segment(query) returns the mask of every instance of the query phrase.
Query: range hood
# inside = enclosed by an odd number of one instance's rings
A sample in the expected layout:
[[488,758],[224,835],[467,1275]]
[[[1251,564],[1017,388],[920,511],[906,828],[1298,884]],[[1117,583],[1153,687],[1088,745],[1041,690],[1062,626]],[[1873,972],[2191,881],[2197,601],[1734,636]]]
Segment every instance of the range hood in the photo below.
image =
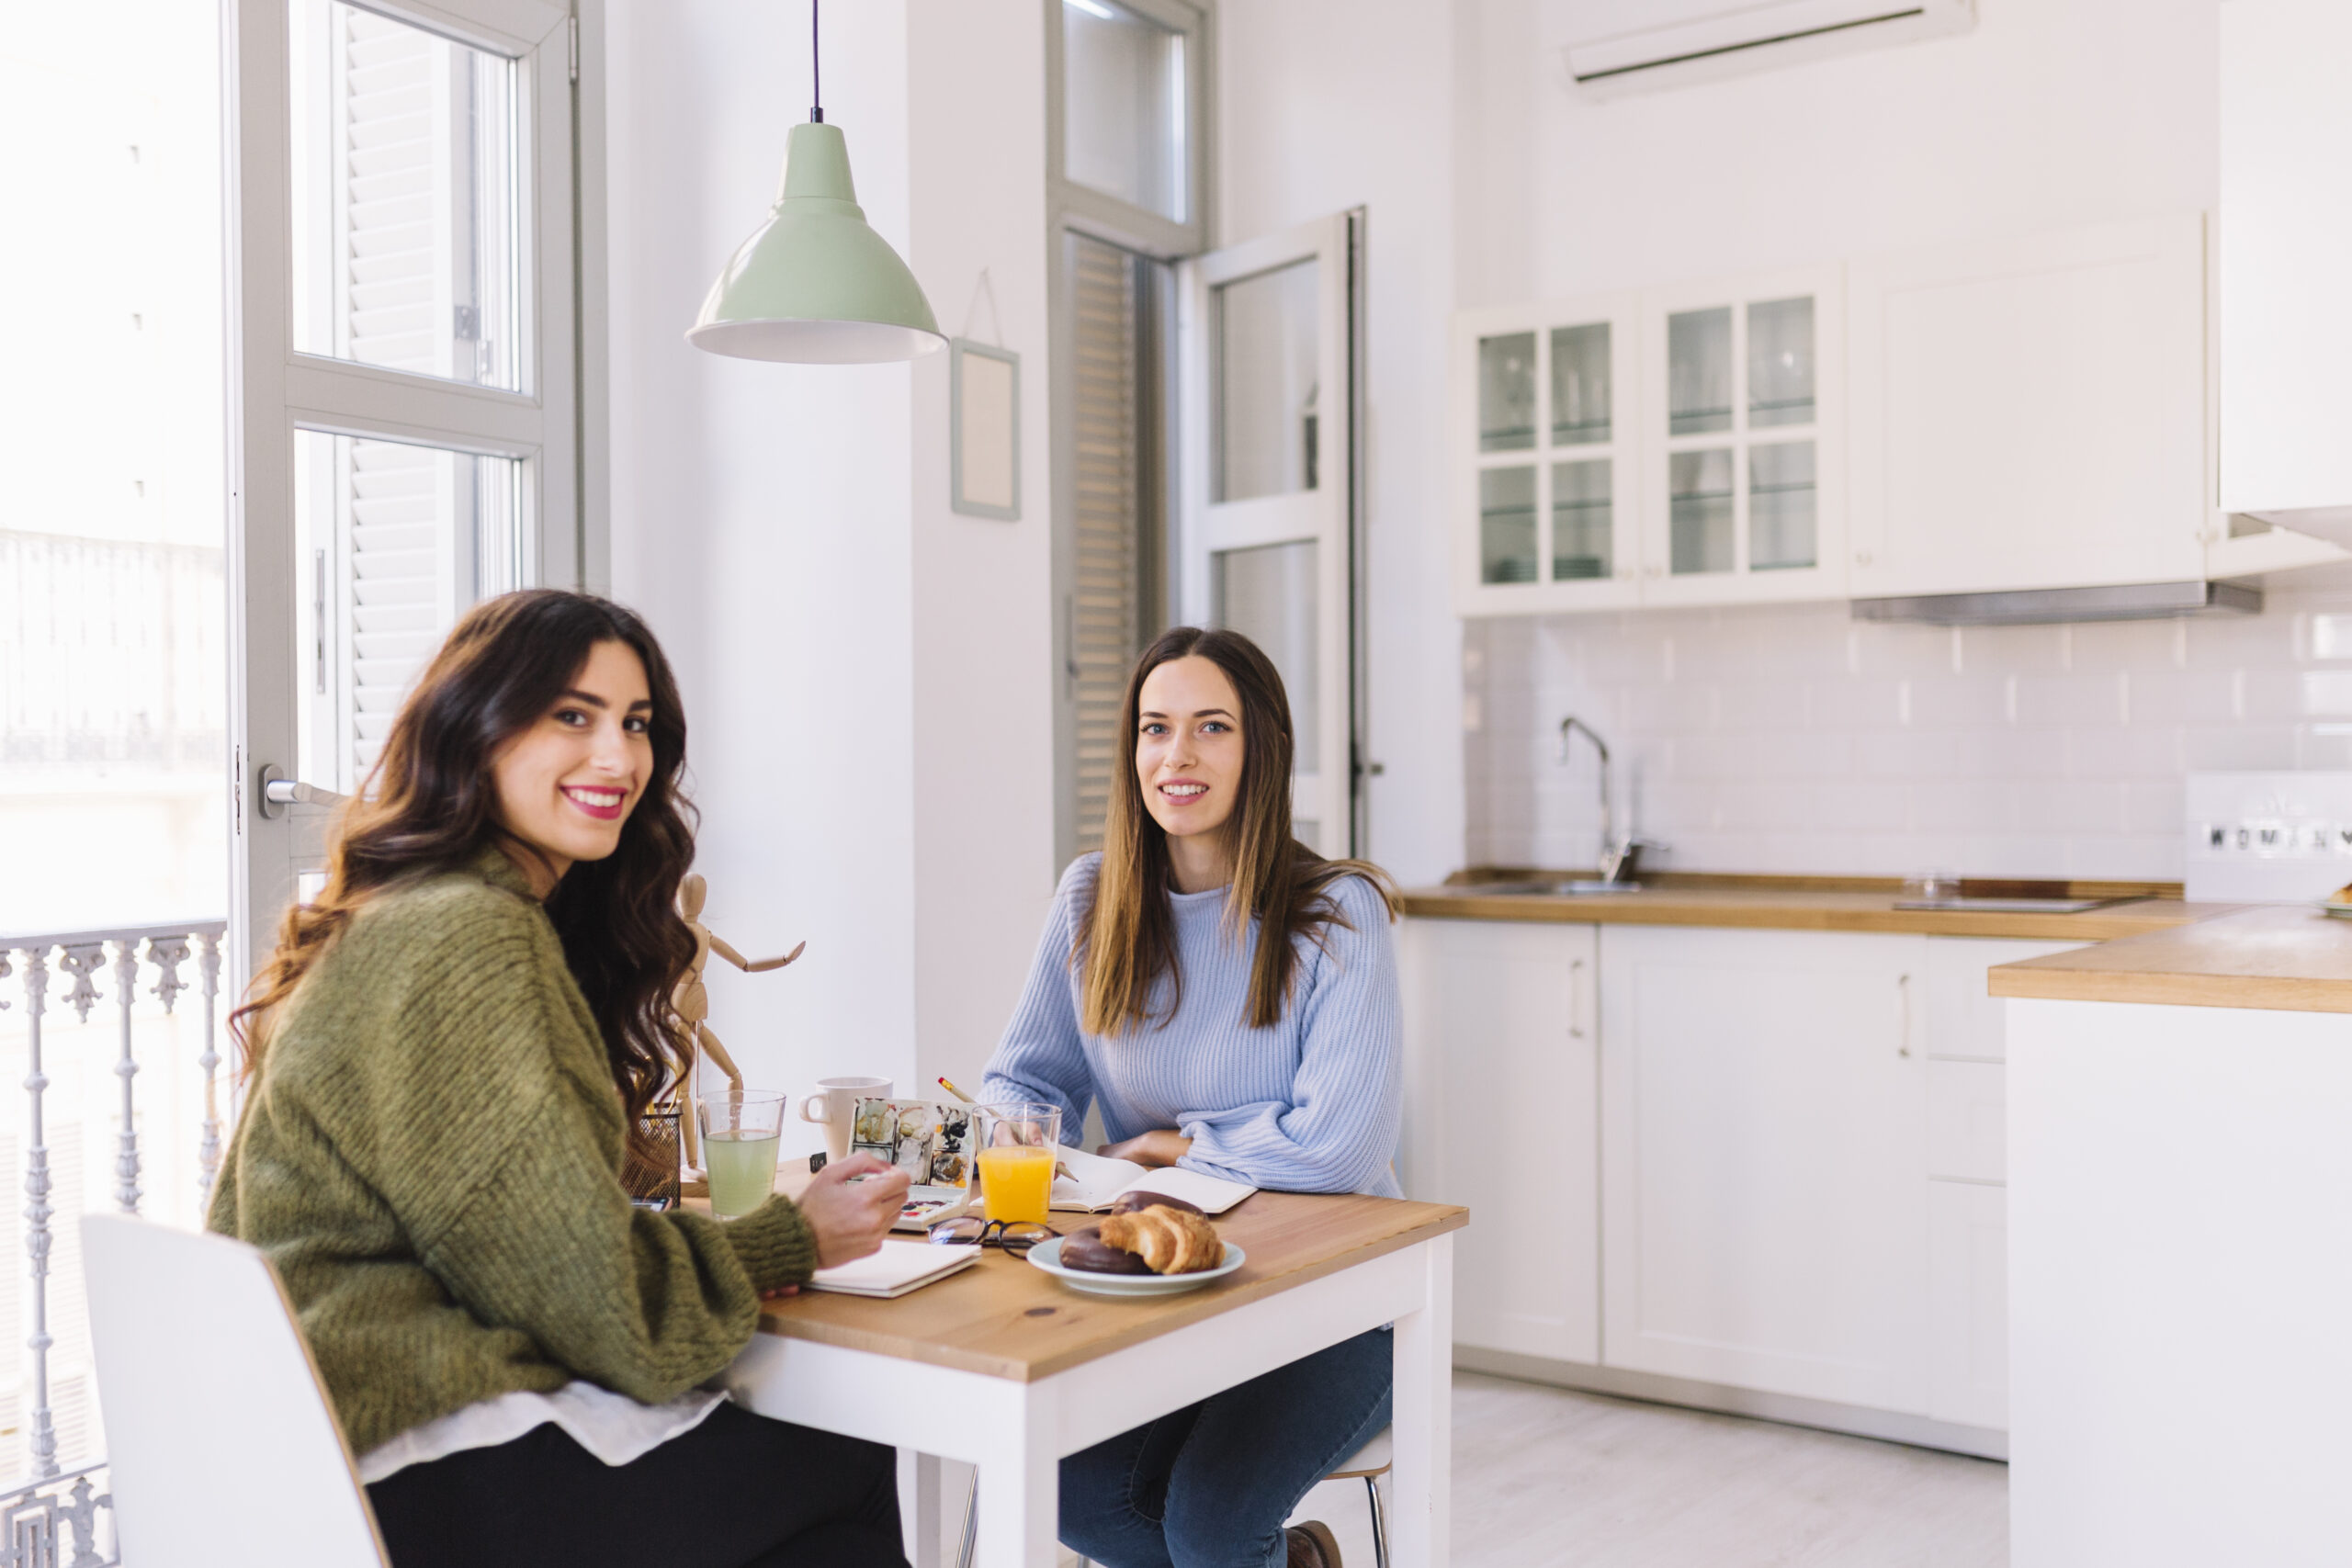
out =
[[2212,613],[2259,614],[2264,601],[2260,589],[2235,582],[2193,581],[2154,583],[1862,599],[1851,601],[1851,615],[1855,620],[1952,626],[2024,625],[2169,618]]

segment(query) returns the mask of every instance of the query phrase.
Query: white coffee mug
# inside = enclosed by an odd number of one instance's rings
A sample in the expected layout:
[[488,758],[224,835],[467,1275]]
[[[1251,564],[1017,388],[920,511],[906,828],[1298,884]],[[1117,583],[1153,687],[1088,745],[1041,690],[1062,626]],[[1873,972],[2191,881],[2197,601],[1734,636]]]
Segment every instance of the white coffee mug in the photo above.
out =
[[857,1100],[868,1098],[890,1099],[893,1080],[870,1077],[841,1077],[819,1080],[816,1091],[802,1098],[798,1114],[806,1122],[824,1124],[828,1160],[841,1160],[848,1154]]

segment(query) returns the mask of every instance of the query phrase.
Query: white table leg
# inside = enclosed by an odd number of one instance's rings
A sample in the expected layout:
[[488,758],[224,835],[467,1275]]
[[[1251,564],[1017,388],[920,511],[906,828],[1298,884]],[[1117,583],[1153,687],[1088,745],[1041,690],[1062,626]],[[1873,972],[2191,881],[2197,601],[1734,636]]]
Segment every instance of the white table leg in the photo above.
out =
[[1394,1330],[1395,1382],[1393,1412],[1394,1463],[1388,1517],[1393,1563],[1398,1568],[1446,1568],[1450,1559],[1450,1499],[1453,1263],[1453,1235],[1448,1233],[1422,1245],[1426,1266],[1423,1303],[1418,1310],[1396,1320]]
[[978,1430],[987,1435],[987,1455],[977,1470],[978,1504],[976,1568],[1055,1568],[1058,1555],[1057,1542],[1058,1462],[1054,1445],[1055,1407],[1050,1385],[1005,1382],[1000,1395],[981,1401],[979,1408],[961,1412],[959,1418],[976,1420]]
[[[902,1448],[898,1451],[901,1503],[908,1539],[907,1554],[913,1568],[941,1568],[943,1512],[941,1461],[937,1456]],[[908,1508],[910,1482],[911,1478],[911,1508]]]

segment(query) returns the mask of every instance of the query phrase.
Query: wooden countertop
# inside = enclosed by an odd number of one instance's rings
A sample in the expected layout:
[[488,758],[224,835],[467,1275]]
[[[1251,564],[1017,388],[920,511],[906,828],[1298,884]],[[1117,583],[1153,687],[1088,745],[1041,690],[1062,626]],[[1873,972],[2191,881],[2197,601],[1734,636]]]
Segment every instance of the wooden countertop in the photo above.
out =
[[[1189,1293],[1159,1298],[1117,1299],[1081,1294],[1001,1249],[989,1248],[972,1268],[893,1301],[814,1292],[763,1303],[762,1331],[1022,1382],[1036,1380],[1467,1224],[1470,1211],[1459,1207],[1359,1196],[1258,1192],[1214,1222],[1221,1235],[1243,1247],[1249,1260],[1233,1276]],[[1065,1233],[1101,1217],[1057,1213],[1053,1224]]]
[[2308,906],[2267,906],[2244,908],[2194,924],[2112,941],[2096,947],[1992,968],[1988,976],[1993,996],[2324,1012],[2352,1013],[2352,921],[2334,919]]
[[[1671,875],[1645,880],[1639,893],[1569,896],[1483,892],[1493,885],[1473,883],[1408,891],[1404,912],[1413,917],[1555,923],[1608,923],[1886,932],[2098,942],[2169,931],[2225,914],[2236,906],[2185,903],[2174,885],[2158,885],[2162,894],[2072,914],[1896,910],[1893,906],[1902,896],[1898,882],[1855,879]],[[2136,891],[2132,885],[2077,884],[2075,897],[2123,897]]]

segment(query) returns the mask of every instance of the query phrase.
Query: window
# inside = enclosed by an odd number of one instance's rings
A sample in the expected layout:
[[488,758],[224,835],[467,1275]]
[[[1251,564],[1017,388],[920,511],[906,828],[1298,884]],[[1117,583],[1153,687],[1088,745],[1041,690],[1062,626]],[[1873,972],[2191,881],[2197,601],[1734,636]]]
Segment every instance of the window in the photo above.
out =
[[1171,261],[1203,249],[1203,148],[1204,16],[1179,0],[1052,0],[1049,28],[1049,175],[1060,236],[1055,290],[1056,556],[1063,674],[1057,706],[1058,863],[1099,847],[1117,751],[1120,702],[1134,657],[1173,618],[1170,547],[1174,298]]
[[259,952],[277,912],[320,860],[323,810],[304,805],[266,815],[253,806],[265,767],[342,795],[363,787],[399,703],[447,628],[475,601],[520,585],[580,583],[590,571],[577,473],[571,27],[567,6],[546,0],[270,0],[239,8],[243,368],[239,575],[243,856],[232,931]]

